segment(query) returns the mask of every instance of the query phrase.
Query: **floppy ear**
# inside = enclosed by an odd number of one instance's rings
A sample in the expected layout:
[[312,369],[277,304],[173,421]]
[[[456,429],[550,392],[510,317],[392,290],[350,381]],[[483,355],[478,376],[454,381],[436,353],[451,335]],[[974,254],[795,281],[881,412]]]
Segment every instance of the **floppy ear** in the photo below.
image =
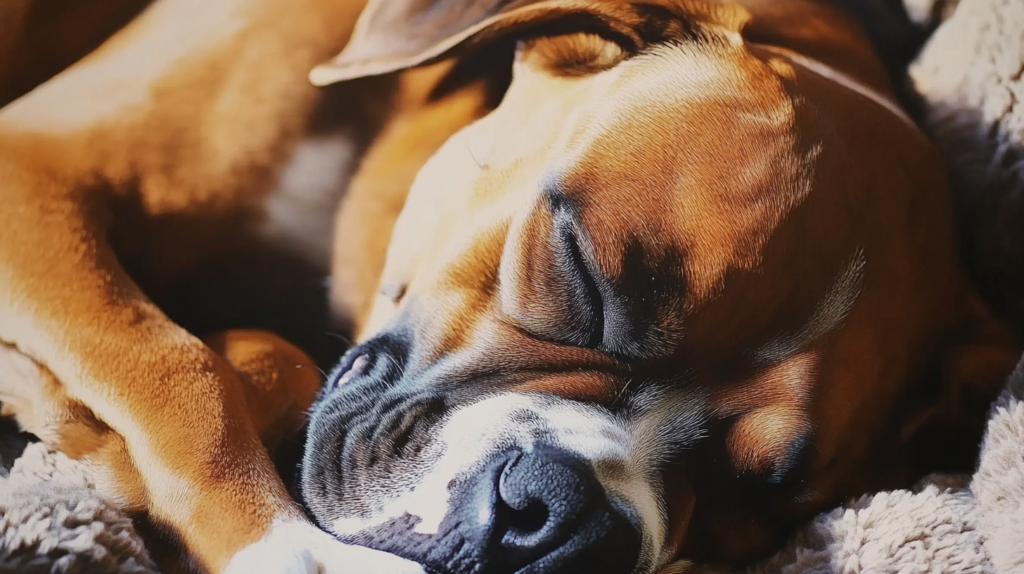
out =
[[671,40],[693,39],[701,35],[702,24],[712,24],[738,34],[751,19],[751,14],[738,4],[684,0],[646,0],[639,2],[616,0],[371,0],[357,22],[351,40],[341,54],[329,63],[318,66],[310,73],[310,82],[319,85],[366,76],[383,74],[435,61],[449,55],[454,49],[467,49],[503,37],[544,36],[583,32],[595,34],[616,43],[627,53],[635,54],[653,44]]
[[956,337],[945,350],[938,369],[939,384],[933,399],[907,420],[902,429],[903,437],[912,456],[911,464],[921,470],[933,470],[937,468],[968,468],[973,465],[977,454],[978,440],[986,424],[990,405],[1003,387],[1021,355],[1021,341],[1009,328],[996,318],[978,298],[972,296],[967,318]]
[[330,62],[316,67],[310,74],[311,83],[321,85],[366,76],[382,74],[434,61],[456,48],[467,48],[528,28],[550,25],[565,31],[590,31],[613,37],[616,41],[635,46],[642,42],[634,31],[643,16],[630,3],[605,0],[371,0],[357,22],[352,38],[342,53]]

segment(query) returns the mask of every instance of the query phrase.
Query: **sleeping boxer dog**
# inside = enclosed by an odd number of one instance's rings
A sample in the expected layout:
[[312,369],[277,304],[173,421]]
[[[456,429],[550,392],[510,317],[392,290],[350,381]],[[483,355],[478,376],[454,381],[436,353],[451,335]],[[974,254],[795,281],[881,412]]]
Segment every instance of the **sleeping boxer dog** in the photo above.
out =
[[[768,550],[797,522],[849,495],[907,480],[907,454],[928,435],[968,427],[1011,366],[1013,341],[972,300],[957,263],[949,200],[937,154],[896,106],[868,43],[840,11],[801,0],[731,4],[696,0],[384,1],[369,6],[343,56],[311,74],[317,84],[343,80],[344,106],[305,81],[309,69],[341,48],[362,5],[344,0],[103,0],[83,13],[72,0],[47,4],[20,0],[0,4],[5,32],[0,48],[0,360],[0,399],[28,430],[96,466],[105,492],[155,525],[196,570],[246,572],[670,572],[695,561],[742,561]],[[308,357],[270,335],[236,331],[201,340],[170,319],[152,295],[189,270],[261,237],[315,252],[324,206],[344,186],[349,193],[337,218],[333,294],[337,314],[360,325],[361,340],[329,378],[311,421],[300,491],[321,532],[287,494],[265,451],[311,403]],[[340,172],[350,143],[364,141],[359,170],[349,184]],[[340,116],[355,134],[322,130],[322,122]]]
[[[691,563],[736,563],[775,549],[801,520],[858,493],[905,484],[929,457],[923,448],[939,436],[949,451],[957,420],[969,428],[1013,364],[1014,344],[972,299],[957,261],[950,200],[939,155],[896,103],[880,64],[857,28],[835,8],[801,0],[718,2],[699,0],[536,0],[532,1],[376,0],[363,12],[352,41],[335,61],[312,71],[317,84],[385,73],[501,42],[517,41],[511,83],[497,109],[453,135],[421,168],[397,218],[376,293],[335,292],[336,306],[359,323],[359,342],[334,370],[313,411],[301,479],[302,496],[321,527],[344,541],[394,553],[446,574],[598,572],[613,574],[682,571]],[[351,246],[336,253],[336,282],[345,290],[358,282],[346,275],[370,265]],[[366,207],[351,197],[339,220],[356,221]]]

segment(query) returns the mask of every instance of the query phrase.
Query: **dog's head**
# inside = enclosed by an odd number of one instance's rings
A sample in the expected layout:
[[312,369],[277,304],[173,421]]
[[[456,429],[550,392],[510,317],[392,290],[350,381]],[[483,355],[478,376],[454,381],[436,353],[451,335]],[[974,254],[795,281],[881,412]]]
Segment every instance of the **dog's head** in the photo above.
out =
[[422,167],[395,228],[378,299],[358,344],[334,371],[313,413],[301,492],[320,525],[340,538],[409,557],[439,572],[651,572],[677,558],[741,558],[766,549],[795,521],[841,497],[884,482],[908,430],[907,390],[936,381],[938,357],[967,313],[967,297],[956,259],[950,203],[937,154],[889,101],[882,71],[859,35],[839,14],[813,4],[786,2],[787,10],[681,0],[389,1],[370,5],[351,45],[333,66],[313,73],[320,81],[393,71],[492,41],[518,40],[511,85],[494,112],[457,133]]

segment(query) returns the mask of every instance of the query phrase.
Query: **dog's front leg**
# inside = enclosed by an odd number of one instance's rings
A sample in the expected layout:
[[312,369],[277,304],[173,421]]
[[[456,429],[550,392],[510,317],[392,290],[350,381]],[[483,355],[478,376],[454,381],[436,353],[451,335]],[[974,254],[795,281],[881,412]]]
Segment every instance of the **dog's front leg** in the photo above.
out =
[[[128,512],[143,512],[149,506],[143,479],[134,465],[124,439],[101,421],[85,406],[67,395],[64,387],[47,369],[8,345],[0,345],[0,399],[4,400],[3,415],[14,415],[23,429],[34,433],[48,444],[83,462],[91,469],[98,489]],[[294,432],[302,423],[320,385],[320,376],[313,362],[296,348],[272,334],[259,331],[235,330],[212,336],[205,341],[239,375],[247,417],[265,446],[270,450],[286,435]],[[282,524],[282,532],[271,531],[271,536],[235,557],[232,568],[237,571],[257,572],[270,571],[297,572],[317,571],[317,558],[311,550],[306,557],[276,546],[274,537],[287,533],[302,534],[303,524]],[[391,558],[367,551],[343,548],[336,558],[351,571],[373,567],[386,567]],[[317,532],[311,537],[307,531],[301,542],[308,544],[323,539],[326,553],[338,545]],[[165,556],[162,567],[175,567],[174,558]],[[150,549],[164,552],[164,545]],[[365,554],[367,560],[359,561],[359,554]]]
[[[115,239],[122,248],[133,240],[145,241],[149,221],[159,217],[198,221],[212,214],[255,209],[305,128],[318,94],[305,80],[309,67],[340,48],[362,3],[330,0],[157,0],[95,52],[0,111],[0,341],[51,374],[71,403],[79,404],[121,440],[142,487],[127,499],[144,505],[149,517],[175,534],[200,570],[248,572],[396,572],[420,570],[406,561],[338,543],[309,523],[282,485],[245,410],[245,396],[235,372],[219,355],[169,319],[146,298],[125,271],[107,237],[124,221],[111,208],[115,200],[135,206],[137,235]],[[172,268],[185,251],[212,249],[213,244],[184,234],[164,241],[154,263]],[[221,225],[222,238],[234,231]]]
[[124,447],[142,481],[142,491],[131,498],[144,501],[151,519],[174,532],[199,567],[203,570],[249,572],[353,572],[418,571],[416,567],[390,556],[340,544],[308,523],[300,509],[288,496],[246,412],[246,399],[235,372],[219,355],[171,321],[146,299],[118,264],[89,202],[72,201],[58,177],[29,173],[10,163],[0,166],[0,188],[4,198],[0,224],[0,340],[53,374],[70,401],[83,405],[102,423],[124,440]]
[[190,552],[203,566],[219,569],[238,550],[255,541],[275,521],[294,515],[251,426],[245,420],[241,391],[234,374],[212,351],[166,318],[131,282],[103,240],[104,232],[86,212],[90,207],[74,201],[59,189],[61,182],[29,174],[9,165],[0,174],[4,206],[0,213],[0,338],[53,374],[71,400],[84,404],[103,423],[125,439],[130,457],[141,474],[151,517],[176,530]]
[[5,203],[0,220],[0,339],[54,375],[71,403],[84,405],[102,424],[124,439],[124,447],[142,482],[141,492],[131,493],[130,501],[144,501],[150,518],[174,532],[200,569],[242,572],[357,572],[419,571],[416,567],[390,556],[340,544],[308,523],[281,483],[247,413],[245,396],[233,369],[211,349],[166,318],[130,281],[103,240],[101,230],[75,205],[47,193],[57,180],[23,180],[8,167],[0,177]]

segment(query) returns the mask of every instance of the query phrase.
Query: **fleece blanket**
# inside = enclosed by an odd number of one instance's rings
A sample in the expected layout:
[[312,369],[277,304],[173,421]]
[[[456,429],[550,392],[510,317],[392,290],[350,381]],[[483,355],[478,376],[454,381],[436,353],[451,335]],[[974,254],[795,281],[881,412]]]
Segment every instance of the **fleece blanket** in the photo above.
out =
[[[969,246],[976,246],[981,268],[976,271],[1004,288],[987,293],[1009,315],[1024,309],[1024,289],[1015,288],[1024,283],[1024,231],[1024,197],[1024,0],[904,0],[905,13],[894,21],[918,25],[909,35],[937,28],[909,68],[907,81],[922,110],[921,121],[948,158],[959,203],[968,215]],[[747,569],[749,574],[800,573],[921,572],[1024,573],[1024,359],[992,407],[976,473],[971,476],[929,476],[912,489],[869,494],[814,519],[800,531],[779,554]],[[0,573],[153,573],[158,572],[131,520],[112,503],[99,496],[85,466],[38,443],[24,445],[11,429],[0,426]],[[876,37],[893,40],[893,22],[875,21]],[[876,18],[891,6],[879,0],[868,13]]]

